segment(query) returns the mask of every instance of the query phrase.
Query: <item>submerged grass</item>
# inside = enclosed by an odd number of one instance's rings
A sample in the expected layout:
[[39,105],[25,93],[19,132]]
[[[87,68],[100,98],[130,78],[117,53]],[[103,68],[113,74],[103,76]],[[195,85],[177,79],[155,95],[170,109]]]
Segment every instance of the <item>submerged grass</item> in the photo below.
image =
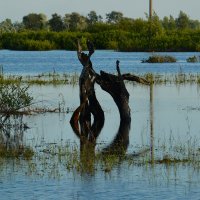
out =
[[34,154],[34,152],[32,148],[27,147],[23,148],[25,147],[17,148],[9,148],[4,145],[1,144],[0,147],[0,158],[3,159],[8,158],[17,159],[21,158],[25,160],[29,160],[33,158]]
[[[28,174],[38,174],[43,176],[47,173],[49,177],[59,177],[63,171],[85,174],[84,173],[94,174],[97,171],[101,171],[105,173],[109,173],[119,165],[124,164],[130,167],[133,166],[143,166],[162,165],[174,166],[175,165],[188,165],[193,168],[200,170],[200,150],[195,143],[188,141],[187,143],[175,145],[172,144],[168,150],[165,144],[158,146],[156,152],[160,156],[155,156],[153,161],[149,150],[142,154],[116,154],[118,153],[110,154],[103,154],[99,151],[96,151],[94,146],[86,146],[89,147],[81,151],[78,144],[67,143],[63,145],[51,144],[44,147],[35,147],[34,149],[28,148],[8,149],[6,146],[0,145],[0,159],[22,159],[27,161],[28,168]],[[16,78],[11,76],[7,77],[1,76],[0,81],[9,84],[15,81],[20,83],[37,84],[51,84],[55,85],[60,84],[78,84],[78,75],[76,74],[68,76],[67,74],[61,75],[53,73],[54,74],[44,74],[33,77],[28,76],[26,77],[20,77]],[[151,83],[158,84],[177,83],[175,84],[193,83],[200,84],[200,74],[185,74],[181,73],[174,75],[162,75],[149,73],[142,76]]]
[[[64,145],[50,144],[45,147],[36,148],[34,153],[31,158],[32,158],[32,166],[38,166],[33,169],[31,173],[42,174],[48,173],[50,175],[53,171],[57,170],[58,174],[61,174],[63,171],[84,174],[93,174],[98,171],[106,173],[110,173],[117,167],[121,165],[131,167],[135,166],[139,166],[164,165],[173,166],[178,165],[182,165],[187,166],[200,170],[200,154],[199,149],[193,149],[191,153],[188,153],[190,147],[184,146],[177,146],[173,148],[177,151],[171,154],[164,151],[162,156],[156,156],[153,162],[149,150],[144,154],[130,154],[118,155],[117,153],[113,154],[103,154],[99,151],[95,151],[94,146],[92,148],[88,148],[82,151],[80,151],[79,145],[68,143]],[[158,155],[162,154],[160,153],[161,149],[157,150]]]
[[[28,84],[29,86],[34,85],[42,86],[49,85],[55,86],[62,85],[77,85],[79,80],[79,74],[76,73],[72,74],[64,74],[52,73],[48,73],[46,74],[40,74],[36,76],[19,76],[15,75],[11,76],[1,75],[0,78],[0,84],[7,84],[7,85],[15,83],[16,84]],[[186,74],[181,72],[174,74],[156,74],[152,73],[138,74],[138,76],[139,76],[154,84],[177,84],[177,85],[189,83],[192,84],[200,84],[200,74],[198,73],[194,74],[194,73],[190,74]]]
[[186,74],[182,73],[172,74],[167,74],[163,75],[159,74],[147,73],[143,75],[142,74],[143,78],[144,78],[152,84],[158,84],[156,85],[167,84],[174,84],[178,85],[185,84],[200,84],[200,74]]
[[74,73],[75,74],[59,74],[54,72],[52,73],[46,73],[40,74],[36,76],[26,76],[8,75],[10,76],[2,75],[0,77],[0,84],[4,83],[5,84],[9,84],[14,83],[19,84],[38,85],[55,85],[53,86],[67,84],[74,85],[78,83],[78,74]]
[[[173,150],[178,149],[173,153],[169,153],[166,147],[162,147],[156,150],[158,154],[152,162],[150,151],[142,151],[147,153],[141,154],[116,154],[118,153],[106,154],[103,153],[99,150],[95,150],[93,145],[89,148],[80,151],[80,146],[75,143],[66,142],[66,143],[59,145],[54,143],[48,144],[44,146],[36,146],[33,150],[29,148],[20,149],[16,151],[9,151],[5,149],[0,148],[0,167],[3,171],[4,166],[7,162],[12,160],[17,163],[18,168],[17,171],[21,169],[26,175],[31,176],[47,177],[57,179],[59,179],[69,173],[73,175],[75,179],[76,175],[88,175],[92,176],[97,173],[110,174],[114,172],[120,168],[129,169],[137,167],[144,169],[148,169],[158,167],[164,167],[164,169],[172,168],[176,169],[182,166],[198,172],[200,169],[200,153],[199,149],[195,149],[188,155],[189,147],[187,146],[177,146],[173,148]],[[159,156],[162,150],[163,155]],[[7,169],[8,165],[5,166]],[[13,170],[17,170],[13,168]]]

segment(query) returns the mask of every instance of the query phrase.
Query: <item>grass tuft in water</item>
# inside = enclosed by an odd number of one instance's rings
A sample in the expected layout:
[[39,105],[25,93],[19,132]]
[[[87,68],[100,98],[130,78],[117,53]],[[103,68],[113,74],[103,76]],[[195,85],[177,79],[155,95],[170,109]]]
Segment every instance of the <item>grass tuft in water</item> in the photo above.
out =
[[[0,78],[0,84],[8,85],[13,84],[26,84],[30,86],[35,85],[41,86],[50,85],[54,86],[65,85],[71,85],[73,86],[78,84],[79,78],[79,74],[76,73],[72,74],[65,74],[49,73],[47,74],[40,74],[36,76],[14,76],[9,76],[1,75]],[[177,85],[189,83],[192,84],[200,84],[200,75],[199,73],[195,74],[186,74],[184,73],[180,70],[181,71],[175,74],[157,74],[153,73],[137,74],[139,76],[145,79],[152,84],[158,84],[156,85],[165,84],[175,84]]]
[[54,86],[59,85],[63,85],[67,84],[74,85],[78,83],[79,76],[75,73],[73,74],[60,74],[53,72],[55,73],[49,73],[45,74],[45,73],[34,76],[29,76],[31,75],[26,76],[8,75],[10,76],[2,75],[0,77],[0,84],[7,84],[7,85],[15,83],[16,84],[20,84],[37,85],[52,85]]
[[0,147],[0,158],[11,158],[15,159],[14,158],[18,159],[21,158],[25,160],[29,160],[33,158],[34,154],[34,152],[31,148],[25,147],[27,148],[20,147],[22,148],[8,148],[4,145],[1,144]]

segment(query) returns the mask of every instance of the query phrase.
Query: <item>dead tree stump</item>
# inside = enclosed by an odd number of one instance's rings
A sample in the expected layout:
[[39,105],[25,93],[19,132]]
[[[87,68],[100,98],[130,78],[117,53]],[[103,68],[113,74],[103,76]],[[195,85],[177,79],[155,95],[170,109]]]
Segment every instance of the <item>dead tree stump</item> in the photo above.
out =
[[[94,48],[92,43],[88,40],[87,45],[89,52],[87,55],[82,50],[80,45],[78,41],[78,50],[77,52],[78,58],[83,67],[79,80],[80,98],[80,105],[74,112],[71,118],[70,122],[73,129],[76,134],[80,139],[81,143],[81,150],[83,147],[87,147],[88,142],[94,146],[96,145],[96,140],[102,129],[104,124],[104,113],[96,97],[94,86],[95,83],[99,84],[102,89],[111,95],[118,108],[120,116],[120,123],[118,131],[113,141],[108,147],[103,150],[105,152],[114,152],[123,153],[127,149],[129,142],[129,134],[131,123],[131,117],[129,103],[129,94],[125,86],[124,80],[135,81],[144,84],[149,84],[146,80],[137,76],[130,74],[121,74],[119,65],[119,61],[116,61],[116,69],[118,73],[117,75],[110,74],[102,71],[98,75],[93,68],[90,58],[94,52]],[[93,115],[93,124],[91,124],[91,115]]]

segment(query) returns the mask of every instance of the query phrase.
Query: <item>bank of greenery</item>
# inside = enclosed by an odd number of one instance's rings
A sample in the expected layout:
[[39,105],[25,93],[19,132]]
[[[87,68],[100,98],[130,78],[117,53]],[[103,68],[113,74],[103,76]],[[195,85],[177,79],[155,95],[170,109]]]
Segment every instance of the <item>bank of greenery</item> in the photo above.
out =
[[106,14],[106,19],[99,15],[94,11],[90,11],[87,16],[83,16],[75,12],[67,13],[63,16],[54,13],[50,19],[44,14],[31,13],[23,17],[22,22],[13,23],[9,18],[1,22],[0,23],[0,49],[23,50],[51,50],[55,49],[64,50],[76,50],[76,42],[78,37],[81,40],[83,48],[86,43],[86,40],[89,39],[93,41],[96,49],[112,49],[118,51],[200,51],[200,21],[191,19],[187,14],[182,11],[181,10],[177,18],[165,16],[162,20],[155,12],[151,18],[151,20],[146,14],[146,19],[139,18],[135,19],[124,17],[123,13],[114,11]]
[[42,31],[26,31],[15,33],[4,33],[0,35],[0,49],[21,50],[76,50],[76,42],[78,37],[81,41],[83,47],[86,43],[86,40],[89,39],[94,42],[96,49],[112,49],[118,51],[184,51],[200,51],[200,30],[170,31],[152,35],[150,39],[148,32],[144,33],[139,33],[123,30],[113,29],[109,30],[94,32],[72,32],[66,31],[62,32]]

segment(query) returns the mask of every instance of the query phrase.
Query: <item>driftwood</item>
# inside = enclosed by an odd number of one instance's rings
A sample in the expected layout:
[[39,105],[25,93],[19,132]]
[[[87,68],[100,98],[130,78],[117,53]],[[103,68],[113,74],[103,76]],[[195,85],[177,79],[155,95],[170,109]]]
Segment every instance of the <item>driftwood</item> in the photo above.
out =
[[[71,118],[70,122],[73,129],[76,135],[80,138],[81,144],[81,149],[89,148],[88,144],[93,146],[93,151],[96,144],[96,140],[100,133],[104,125],[104,113],[96,97],[94,86],[95,83],[99,84],[102,89],[111,95],[118,108],[120,116],[120,123],[118,131],[114,139],[109,146],[103,149],[103,153],[113,153],[117,152],[119,154],[125,152],[128,146],[129,142],[129,134],[131,123],[131,117],[129,103],[129,94],[125,86],[124,80],[135,81],[144,84],[149,84],[146,80],[137,76],[130,74],[121,74],[119,65],[119,61],[116,61],[116,65],[117,75],[110,74],[100,70],[100,74],[96,73],[92,65],[90,58],[94,52],[94,48],[92,43],[88,40],[87,45],[89,52],[87,55],[82,50],[78,41],[78,50],[77,52],[78,58],[83,67],[79,80],[80,96],[80,105],[74,112]],[[93,115],[93,122],[91,125],[91,115]]]
[[[93,143],[95,142],[104,124],[104,113],[96,97],[95,90],[94,91],[95,76],[96,78],[95,73],[90,73],[93,71],[92,64],[90,60],[91,55],[94,53],[94,49],[92,45],[88,41],[88,45],[89,53],[88,55],[82,52],[81,47],[78,42],[78,49],[77,53],[79,61],[80,61],[83,66],[83,68],[79,79],[80,97],[80,105],[74,112],[70,121],[71,124],[73,129],[76,134],[80,139],[82,142],[89,141]],[[93,124],[91,124],[91,113],[93,115],[94,121],[93,119]]]

